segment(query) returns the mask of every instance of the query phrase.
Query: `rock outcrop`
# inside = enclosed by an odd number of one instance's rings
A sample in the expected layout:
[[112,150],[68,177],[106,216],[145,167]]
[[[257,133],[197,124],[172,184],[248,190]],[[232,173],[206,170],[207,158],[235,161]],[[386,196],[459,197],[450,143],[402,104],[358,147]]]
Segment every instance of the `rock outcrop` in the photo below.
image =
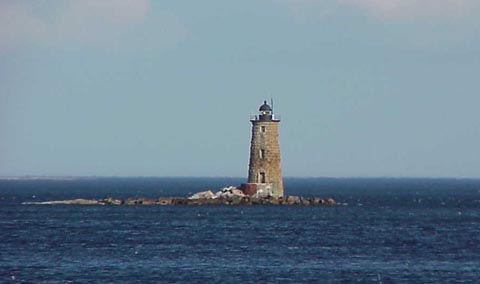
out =
[[242,190],[233,186],[229,186],[231,187],[226,187],[215,193],[215,197],[213,198],[240,198],[245,196],[245,195]]
[[207,199],[212,199],[216,197],[214,193],[210,190],[206,191],[204,191],[196,193],[189,197],[188,199],[192,200]]
[[71,200],[58,200],[54,201],[34,202],[24,202],[21,204],[28,204],[47,205],[52,205],[67,204],[86,205],[97,205],[102,204],[100,200],[86,199],[73,199]]

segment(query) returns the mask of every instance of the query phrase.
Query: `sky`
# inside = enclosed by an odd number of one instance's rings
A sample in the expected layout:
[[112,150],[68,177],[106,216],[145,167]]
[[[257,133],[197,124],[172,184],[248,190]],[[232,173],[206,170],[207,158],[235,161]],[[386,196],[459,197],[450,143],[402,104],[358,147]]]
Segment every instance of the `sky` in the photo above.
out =
[[480,0],[269,0],[245,1],[49,0],[0,0],[0,176],[46,175],[51,176],[229,176],[242,177],[247,175],[250,137],[250,115],[257,112],[264,99],[274,98],[275,113],[281,115],[280,140],[284,176],[359,177],[435,177],[480,178]]

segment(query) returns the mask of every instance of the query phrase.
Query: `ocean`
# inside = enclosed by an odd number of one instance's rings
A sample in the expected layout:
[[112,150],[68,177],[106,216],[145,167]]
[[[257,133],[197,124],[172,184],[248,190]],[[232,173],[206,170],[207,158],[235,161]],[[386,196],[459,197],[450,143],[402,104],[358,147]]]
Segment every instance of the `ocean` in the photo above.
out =
[[480,283],[480,179],[330,178],[288,178],[284,179],[286,195],[331,197],[343,205],[333,206],[229,206],[219,205],[197,206],[129,206],[65,205],[21,205],[25,201],[42,201],[77,198],[186,196],[190,193],[207,189],[217,190],[227,185],[238,185],[244,181],[239,178],[92,178],[53,180],[36,179],[26,180],[0,180],[0,283],[257,283]]

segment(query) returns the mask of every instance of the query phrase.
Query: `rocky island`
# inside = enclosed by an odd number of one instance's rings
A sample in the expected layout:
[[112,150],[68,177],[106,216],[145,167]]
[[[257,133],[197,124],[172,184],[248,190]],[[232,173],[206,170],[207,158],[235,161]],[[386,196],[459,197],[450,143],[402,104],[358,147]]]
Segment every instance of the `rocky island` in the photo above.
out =
[[331,198],[324,199],[317,197],[308,197],[296,196],[276,197],[271,195],[266,191],[260,190],[255,194],[250,196],[245,194],[240,188],[233,187],[227,187],[215,193],[210,190],[196,193],[188,197],[170,197],[148,198],[142,197],[123,199],[117,199],[110,197],[99,199],[81,199],[58,200],[38,202],[24,202],[21,204],[52,205],[64,204],[81,205],[336,205],[337,203]]

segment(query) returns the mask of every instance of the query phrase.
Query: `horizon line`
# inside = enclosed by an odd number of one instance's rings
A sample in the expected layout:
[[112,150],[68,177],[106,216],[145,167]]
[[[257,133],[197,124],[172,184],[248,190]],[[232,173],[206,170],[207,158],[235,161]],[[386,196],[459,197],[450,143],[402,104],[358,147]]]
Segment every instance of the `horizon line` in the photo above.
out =
[[[246,177],[240,176],[168,176],[140,175],[125,176],[120,175],[7,175],[3,176],[0,176],[0,180],[31,180],[35,179],[52,180],[64,180],[85,179],[120,178],[171,178],[176,178],[180,179],[185,178],[206,178],[213,179],[218,178],[241,179],[246,179]],[[445,179],[468,180],[480,180],[480,177],[466,177],[444,176],[284,176],[283,179]]]

